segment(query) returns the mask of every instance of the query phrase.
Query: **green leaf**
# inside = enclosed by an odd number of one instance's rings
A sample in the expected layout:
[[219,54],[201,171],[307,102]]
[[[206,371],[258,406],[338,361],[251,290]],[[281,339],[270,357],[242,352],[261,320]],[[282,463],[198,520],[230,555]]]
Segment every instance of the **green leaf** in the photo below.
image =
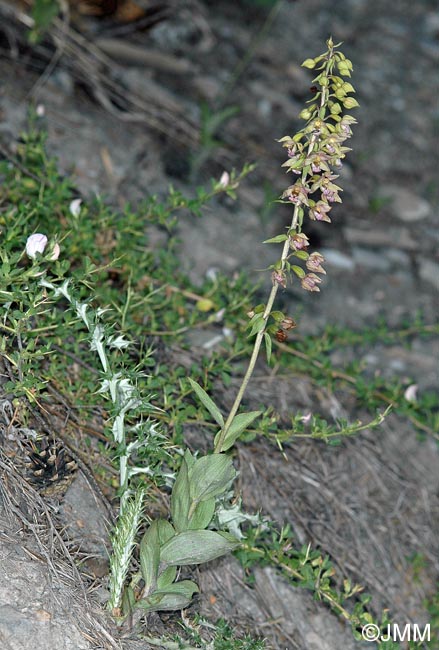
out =
[[189,487],[188,472],[189,472],[188,465],[194,460],[191,456],[190,460],[185,453],[185,454],[172,490],[170,503],[172,520],[177,531],[182,531],[187,529],[188,525],[188,520],[190,505]]
[[155,587],[158,574],[160,559],[160,545],[158,537],[157,523],[155,520],[142,537],[140,544],[140,561],[142,577],[145,583],[145,590],[147,594],[151,589]]
[[215,510],[215,504],[216,502],[214,496],[210,499],[201,501],[195,507],[193,513],[189,519],[186,529],[189,530],[195,530],[207,528],[214,514]]
[[224,532],[221,533],[209,530],[191,530],[179,533],[167,542],[161,549],[161,562],[168,566],[181,566],[199,564],[210,561],[230,552],[239,545],[239,541],[234,536]]
[[121,607],[122,611],[123,617],[128,617],[133,611],[136,605],[134,590],[129,585],[123,591]]
[[236,476],[236,472],[233,466],[232,459],[223,454],[214,454],[196,459],[195,462],[188,475],[190,496],[192,501],[199,502],[206,501],[223,493],[230,485]]
[[59,4],[57,0],[34,0],[32,11],[32,17],[35,22],[35,29],[43,31],[47,29],[52,21],[59,12],[60,8]]
[[280,235],[273,237],[262,242],[265,243],[280,243],[287,240],[288,238],[289,237],[285,234],[280,234]]
[[165,590],[158,590],[148,598],[142,599],[136,603],[136,607],[146,610],[149,612],[158,611],[168,611],[184,609],[190,604],[194,593],[199,591],[198,587],[193,581],[183,580],[167,587]]
[[272,340],[270,334],[267,332],[265,332],[264,335],[265,348],[266,348],[267,363],[269,364],[270,362],[272,350]]
[[217,407],[213,401],[202,387],[196,382],[190,378],[188,378],[190,384],[193,389],[197,395],[199,399],[220,427],[224,425],[224,420],[222,415]]
[[149,590],[155,587],[157,581],[160,559],[160,547],[172,537],[176,534],[172,525],[167,521],[163,519],[159,519],[153,521],[143,536],[140,545],[140,560],[142,577],[145,583],[145,590],[147,594]]
[[253,317],[251,330],[248,336],[250,337],[259,332],[264,328],[265,324],[265,320],[262,315],[258,314]]
[[[242,413],[235,416],[229,428],[221,450],[223,452],[228,450],[235,442],[239,436],[255,419],[261,415],[262,411],[254,411],[246,413]],[[215,438],[215,445],[220,434],[220,431]]]
[[168,586],[172,584],[176,577],[177,573],[177,567],[172,566],[164,570],[159,576],[157,580],[157,590],[165,590]]

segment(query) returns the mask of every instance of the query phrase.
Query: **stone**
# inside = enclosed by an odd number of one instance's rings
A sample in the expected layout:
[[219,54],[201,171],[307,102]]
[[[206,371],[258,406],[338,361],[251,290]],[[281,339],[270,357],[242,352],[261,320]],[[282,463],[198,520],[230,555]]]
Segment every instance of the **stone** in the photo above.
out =
[[325,265],[334,267],[343,270],[353,270],[355,266],[355,262],[347,255],[335,249],[322,249],[321,252],[325,259]]
[[356,265],[380,271],[389,271],[391,264],[388,258],[380,252],[376,252],[359,247],[353,247],[353,257]]
[[422,280],[429,283],[434,286],[435,289],[439,291],[439,264],[430,260],[421,259],[419,266],[419,275]]
[[431,213],[431,206],[425,199],[417,195],[408,189],[398,186],[389,185],[381,188],[380,193],[381,197],[391,199],[391,203],[389,204],[389,208],[394,216],[407,223],[416,222],[427,218]]
[[405,252],[395,248],[391,248],[384,251],[387,258],[392,264],[394,266],[409,268],[410,264],[410,259],[409,255]]
[[383,247],[393,246],[397,245],[400,248],[406,250],[417,250],[419,247],[415,239],[407,228],[403,227],[392,227],[384,229],[373,228],[365,229],[350,227],[347,226],[343,228],[343,235],[349,243]]

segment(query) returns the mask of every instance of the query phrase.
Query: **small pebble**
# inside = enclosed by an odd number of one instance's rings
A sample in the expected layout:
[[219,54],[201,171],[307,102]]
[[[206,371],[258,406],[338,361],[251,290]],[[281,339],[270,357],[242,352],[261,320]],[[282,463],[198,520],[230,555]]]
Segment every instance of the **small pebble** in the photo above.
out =
[[434,262],[430,260],[421,260],[419,267],[419,272],[420,278],[424,281],[429,283],[434,286],[435,290],[439,290],[439,264]]
[[381,196],[391,199],[389,207],[394,216],[407,223],[420,221],[428,217],[431,212],[430,204],[423,198],[415,194],[406,188],[397,186],[387,186],[380,189]]
[[389,261],[384,254],[371,251],[364,248],[354,247],[352,252],[354,260],[357,265],[362,267],[369,268],[380,271],[388,271],[391,265]]
[[344,270],[354,270],[355,264],[351,257],[334,249],[322,249],[321,252],[325,259],[325,263],[330,266]]

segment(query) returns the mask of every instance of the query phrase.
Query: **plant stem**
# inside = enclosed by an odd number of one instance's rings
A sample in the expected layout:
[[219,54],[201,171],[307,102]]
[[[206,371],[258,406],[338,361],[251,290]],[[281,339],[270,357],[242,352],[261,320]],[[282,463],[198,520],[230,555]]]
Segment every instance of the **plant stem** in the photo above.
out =
[[[214,453],[220,453],[228,431],[235,416],[238,410],[247,387],[254,370],[262,342],[265,332],[265,326],[257,333],[253,349],[247,369],[236,397],[226,421],[214,449]],[[279,285],[277,281],[272,287],[263,315],[263,318],[266,323],[270,315],[278,289]],[[280,262],[281,262],[280,271],[284,270],[290,247],[289,239],[287,239],[284,244]],[[289,230],[295,229],[297,225],[299,210],[299,206],[296,205]]]
[[[264,327],[258,332],[256,336],[252,353],[247,369],[236,397],[214,449],[214,453],[220,453],[229,429],[239,408],[249,382],[254,370],[264,336],[267,322],[271,312],[279,286],[276,281],[272,287],[263,315],[265,323]],[[280,261],[280,271],[284,271],[286,262],[289,255],[290,244],[290,240],[288,237],[284,244]],[[328,90],[322,86],[320,101],[320,119],[324,119],[324,114]],[[299,214],[299,204],[295,204],[292,220],[288,232],[296,229],[298,224]],[[314,132],[310,139],[308,150],[308,154],[312,152],[317,136]],[[328,72],[332,62],[333,49],[330,48],[328,57],[327,68]],[[303,171],[302,176],[303,183],[305,183],[306,177],[308,172]]]

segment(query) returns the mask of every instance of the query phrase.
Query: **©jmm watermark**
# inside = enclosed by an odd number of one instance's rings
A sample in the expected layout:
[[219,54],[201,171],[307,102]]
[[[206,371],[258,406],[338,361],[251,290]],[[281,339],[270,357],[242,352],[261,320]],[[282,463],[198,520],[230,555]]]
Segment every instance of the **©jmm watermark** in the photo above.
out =
[[422,642],[425,641],[430,641],[430,623],[422,627],[417,624],[407,623],[403,625],[395,624],[388,624],[384,630],[381,630],[379,626],[374,624],[368,624],[362,627],[362,638],[366,641],[374,642],[379,641],[385,642],[388,641],[416,641]]

